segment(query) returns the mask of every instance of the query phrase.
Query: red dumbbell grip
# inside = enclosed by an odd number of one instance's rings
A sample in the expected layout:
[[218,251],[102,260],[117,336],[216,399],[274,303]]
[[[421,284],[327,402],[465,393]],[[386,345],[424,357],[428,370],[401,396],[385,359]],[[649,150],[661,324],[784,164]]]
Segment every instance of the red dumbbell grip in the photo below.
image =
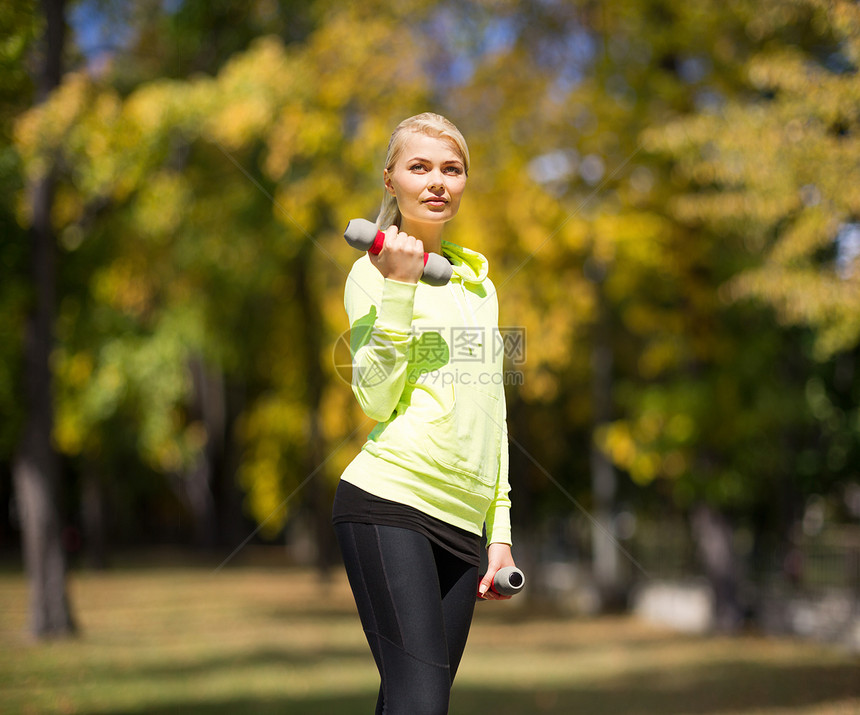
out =
[[[385,234],[381,231],[377,231],[376,235],[368,251],[370,253],[377,255],[380,253],[383,247],[385,239]],[[424,256],[424,265],[426,266],[429,256],[425,251]]]

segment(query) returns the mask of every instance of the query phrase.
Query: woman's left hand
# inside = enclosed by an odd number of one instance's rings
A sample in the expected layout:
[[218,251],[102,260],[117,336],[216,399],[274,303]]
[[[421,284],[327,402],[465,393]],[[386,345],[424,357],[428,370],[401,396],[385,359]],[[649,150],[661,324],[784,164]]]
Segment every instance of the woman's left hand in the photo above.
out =
[[491,543],[488,548],[488,566],[487,571],[479,584],[478,593],[478,598],[486,600],[508,600],[512,596],[504,596],[499,594],[492,590],[493,579],[497,571],[504,567],[511,566],[515,566],[511,551],[511,546],[503,543]]

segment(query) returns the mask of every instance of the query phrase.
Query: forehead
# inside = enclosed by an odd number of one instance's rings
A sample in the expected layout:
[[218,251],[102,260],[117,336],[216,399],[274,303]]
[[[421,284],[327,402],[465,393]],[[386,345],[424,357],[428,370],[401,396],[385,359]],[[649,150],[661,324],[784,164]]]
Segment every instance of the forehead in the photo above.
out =
[[441,163],[452,161],[462,162],[462,157],[455,143],[450,138],[432,136],[417,132],[412,132],[406,137],[401,155],[403,160],[419,157],[423,158],[432,159]]

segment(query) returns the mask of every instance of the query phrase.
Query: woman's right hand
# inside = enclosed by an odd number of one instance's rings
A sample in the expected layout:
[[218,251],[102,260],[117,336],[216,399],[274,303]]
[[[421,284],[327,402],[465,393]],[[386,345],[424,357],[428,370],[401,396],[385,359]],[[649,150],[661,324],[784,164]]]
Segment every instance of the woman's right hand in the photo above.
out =
[[382,249],[378,255],[368,254],[372,262],[385,278],[407,283],[417,283],[423,274],[424,266],[424,250],[422,242],[392,225],[384,232],[385,240]]

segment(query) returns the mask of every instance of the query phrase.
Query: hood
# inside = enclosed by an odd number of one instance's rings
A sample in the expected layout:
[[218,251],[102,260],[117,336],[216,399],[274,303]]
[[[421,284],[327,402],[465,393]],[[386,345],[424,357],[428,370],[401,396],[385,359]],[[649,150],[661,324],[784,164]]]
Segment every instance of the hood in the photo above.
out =
[[465,283],[482,283],[488,274],[488,261],[481,253],[444,240],[442,240],[442,252],[444,256],[452,264],[454,276],[458,277]]

